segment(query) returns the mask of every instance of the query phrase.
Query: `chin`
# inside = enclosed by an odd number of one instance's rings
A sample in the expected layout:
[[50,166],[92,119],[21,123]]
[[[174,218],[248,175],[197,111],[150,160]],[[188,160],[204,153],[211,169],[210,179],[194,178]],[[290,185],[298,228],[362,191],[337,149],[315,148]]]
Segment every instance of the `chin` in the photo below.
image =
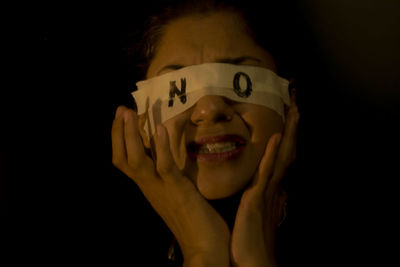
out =
[[[215,173],[212,175],[203,175],[202,176],[200,172],[195,182],[199,191],[203,197],[209,200],[221,199],[229,197],[235,194],[244,188],[248,183],[251,177],[243,179],[244,175],[227,175],[227,173],[224,175],[219,175]],[[242,177],[242,179],[238,179],[238,177]]]
[[205,199],[210,200],[214,200],[226,198],[236,193],[229,190],[224,190],[224,191],[212,189],[211,190],[208,188],[203,189],[199,188],[199,191],[200,193]]

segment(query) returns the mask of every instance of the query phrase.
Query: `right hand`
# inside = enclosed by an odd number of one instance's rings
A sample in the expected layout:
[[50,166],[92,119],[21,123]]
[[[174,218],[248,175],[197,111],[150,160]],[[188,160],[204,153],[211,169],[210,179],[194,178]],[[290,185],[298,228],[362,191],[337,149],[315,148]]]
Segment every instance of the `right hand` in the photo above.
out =
[[210,266],[229,266],[229,253],[230,231],[224,220],[199,192],[192,182],[180,172],[172,156],[170,149],[168,133],[163,125],[157,126],[157,132],[154,136],[155,149],[157,158],[155,163],[146,153],[139,134],[138,117],[132,109],[120,106],[117,110],[112,129],[112,160],[114,165],[134,181],[155,210],[161,217],[175,236],[181,248],[186,266],[192,266],[206,264]]

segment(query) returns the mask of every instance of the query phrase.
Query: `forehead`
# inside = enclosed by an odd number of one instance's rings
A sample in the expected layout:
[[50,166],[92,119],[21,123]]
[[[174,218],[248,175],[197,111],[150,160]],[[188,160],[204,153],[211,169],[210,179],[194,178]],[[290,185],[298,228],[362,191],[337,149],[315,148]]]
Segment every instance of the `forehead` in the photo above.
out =
[[214,62],[219,58],[231,58],[247,56],[259,58],[264,67],[273,68],[273,61],[268,52],[255,43],[246,30],[245,22],[240,15],[233,12],[225,11],[211,13],[207,15],[190,15],[174,20],[164,27],[164,33],[159,43],[157,50],[148,70],[149,76],[164,65],[173,64],[186,66],[208,62]]
[[249,40],[249,36],[245,34],[243,20],[236,14],[229,12],[219,12],[201,16],[199,15],[186,16],[182,18],[175,20],[165,27],[165,34],[161,41],[162,45],[170,44],[171,41],[175,40],[174,44],[189,45],[194,47],[192,48],[201,48],[197,46],[208,45],[215,45],[219,44],[225,46],[231,41],[237,40],[244,37]]

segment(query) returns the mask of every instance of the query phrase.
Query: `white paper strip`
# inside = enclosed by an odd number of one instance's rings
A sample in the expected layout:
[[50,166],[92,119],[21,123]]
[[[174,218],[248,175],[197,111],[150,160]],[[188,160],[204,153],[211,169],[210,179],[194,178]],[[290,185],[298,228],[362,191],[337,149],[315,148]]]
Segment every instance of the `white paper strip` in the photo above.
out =
[[147,112],[149,124],[148,123],[145,129],[148,133],[154,134],[156,125],[165,121],[181,113],[191,107],[202,97],[208,95],[217,95],[226,97],[234,101],[262,105],[271,109],[278,113],[284,121],[284,105],[290,106],[290,100],[288,88],[289,81],[280,77],[272,71],[266,68],[243,65],[237,65],[221,63],[204,63],[206,64],[193,65],[146,80],[137,82],[138,90],[132,93],[137,106],[139,115]]

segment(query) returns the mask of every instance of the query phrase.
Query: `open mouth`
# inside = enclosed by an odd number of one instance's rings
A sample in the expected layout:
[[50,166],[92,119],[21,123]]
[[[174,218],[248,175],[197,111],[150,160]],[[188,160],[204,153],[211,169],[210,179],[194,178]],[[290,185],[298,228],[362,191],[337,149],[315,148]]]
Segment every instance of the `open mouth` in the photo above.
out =
[[195,141],[190,142],[187,147],[188,154],[190,158],[202,161],[227,160],[235,157],[239,155],[244,148],[246,144],[246,140],[238,135],[225,135],[221,136],[206,137],[201,138]]

